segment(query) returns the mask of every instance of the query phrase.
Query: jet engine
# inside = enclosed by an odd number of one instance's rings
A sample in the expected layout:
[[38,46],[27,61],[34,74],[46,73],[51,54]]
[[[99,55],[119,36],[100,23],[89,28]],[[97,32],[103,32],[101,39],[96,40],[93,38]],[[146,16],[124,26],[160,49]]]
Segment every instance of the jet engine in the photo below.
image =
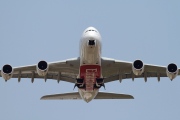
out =
[[179,71],[177,65],[173,63],[172,63],[168,65],[166,71],[168,77],[172,80],[177,76]]
[[49,67],[48,63],[45,61],[40,61],[37,65],[36,67],[38,75],[41,76],[45,76],[47,74]]
[[140,60],[135,60],[132,65],[132,70],[135,75],[141,75],[144,71],[144,65],[142,61]]
[[6,64],[6,65],[3,66],[1,72],[2,77],[6,80],[10,80],[8,79],[12,78],[13,73],[13,69],[11,65]]

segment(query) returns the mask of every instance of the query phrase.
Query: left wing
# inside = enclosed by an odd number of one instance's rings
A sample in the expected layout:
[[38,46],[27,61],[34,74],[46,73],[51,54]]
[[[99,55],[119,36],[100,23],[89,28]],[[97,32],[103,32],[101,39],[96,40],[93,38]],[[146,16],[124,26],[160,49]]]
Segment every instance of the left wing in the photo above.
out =
[[[101,61],[102,61],[102,72],[104,79],[105,77],[104,81],[105,83],[117,80],[120,80],[120,83],[123,79],[127,79],[132,78],[130,79],[134,80],[134,78],[144,78],[145,82],[147,81],[147,77],[157,77],[158,81],[160,81],[160,77],[167,77],[167,75],[166,71],[167,67],[163,66],[159,66],[155,65],[144,64],[144,72],[140,75],[136,76],[132,71],[132,66],[133,62],[129,62],[117,60],[109,58],[105,58],[103,57]],[[178,71],[178,75],[180,75],[180,74]],[[179,71],[179,69],[177,70]]]
[[[58,81],[59,82],[60,80],[68,82],[75,83],[75,80],[78,74],[79,70],[79,56],[78,58],[74,58],[61,61],[54,62],[48,63],[49,67],[47,75],[43,77],[44,76],[39,76],[36,69],[36,65],[32,65],[19,67],[14,67],[13,70],[14,71],[12,77],[13,78],[18,78],[19,83],[21,79],[22,78],[31,78],[31,81],[34,82],[34,78],[46,79],[44,80],[46,81],[48,79],[53,79]],[[0,75],[2,78],[1,72],[0,70]]]

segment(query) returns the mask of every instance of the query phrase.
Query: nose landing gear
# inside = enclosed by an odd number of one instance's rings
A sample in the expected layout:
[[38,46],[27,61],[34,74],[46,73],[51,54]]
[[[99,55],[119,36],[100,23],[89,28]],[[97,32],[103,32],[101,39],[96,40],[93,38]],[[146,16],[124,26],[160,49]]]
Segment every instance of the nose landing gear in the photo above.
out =
[[95,45],[95,40],[89,40],[88,45],[93,46]]

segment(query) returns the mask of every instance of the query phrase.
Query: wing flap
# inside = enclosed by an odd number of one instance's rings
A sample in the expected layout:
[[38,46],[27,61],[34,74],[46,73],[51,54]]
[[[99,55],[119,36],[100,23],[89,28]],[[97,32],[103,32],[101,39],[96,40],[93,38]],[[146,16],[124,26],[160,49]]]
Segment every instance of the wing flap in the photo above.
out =
[[134,99],[134,97],[130,95],[126,94],[122,94],[112,93],[103,92],[99,92],[95,98],[93,99]]
[[[60,81],[70,82],[71,83],[75,83],[75,80],[77,75],[72,73],[69,73],[69,76],[67,73],[63,72],[61,72]],[[51,72],[51,71],[47,73],[47,74],[44,78],[44,76],[39,76],[36,71],[34,74],[34,78],[41,79],[45,79],[46,76],[46,78],[46,79],[57,80],[58,80],[58,72]],[[33,78],[33,76],[32,72],[28,72],[26,73],[21,73],[20,75],[18,74],[13,74],[12,78]]]

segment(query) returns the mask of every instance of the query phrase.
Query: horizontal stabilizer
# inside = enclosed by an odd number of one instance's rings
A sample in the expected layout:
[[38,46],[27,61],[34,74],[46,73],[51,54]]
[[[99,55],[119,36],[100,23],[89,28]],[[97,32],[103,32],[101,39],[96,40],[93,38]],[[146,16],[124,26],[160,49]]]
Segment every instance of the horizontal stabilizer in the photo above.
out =
[[[46,95],[42,97],[41,96],[41,100],[66,100],[70,99],[68,100],[73,99],[73,100],[78,99],[82,99],[78,92],[73,92],[71,93],[56,94],[50,95]],[[99,92],[95,98],[93,99],[134,99],[134,97],[130,95],[126,94],[109,93],[104,92]]]
[[126,94],[122,94],[112,93],[103,92],[99,92],[95,98],[93,99],[134,99],[134,97],[130,95]]
[[73,93],[68,93],[56,94],[50,95],[46,95],[42,97],[41,96],[41,100],[62,100],[75,99],[81,99],[81,98],[78,92],[71,92]]

